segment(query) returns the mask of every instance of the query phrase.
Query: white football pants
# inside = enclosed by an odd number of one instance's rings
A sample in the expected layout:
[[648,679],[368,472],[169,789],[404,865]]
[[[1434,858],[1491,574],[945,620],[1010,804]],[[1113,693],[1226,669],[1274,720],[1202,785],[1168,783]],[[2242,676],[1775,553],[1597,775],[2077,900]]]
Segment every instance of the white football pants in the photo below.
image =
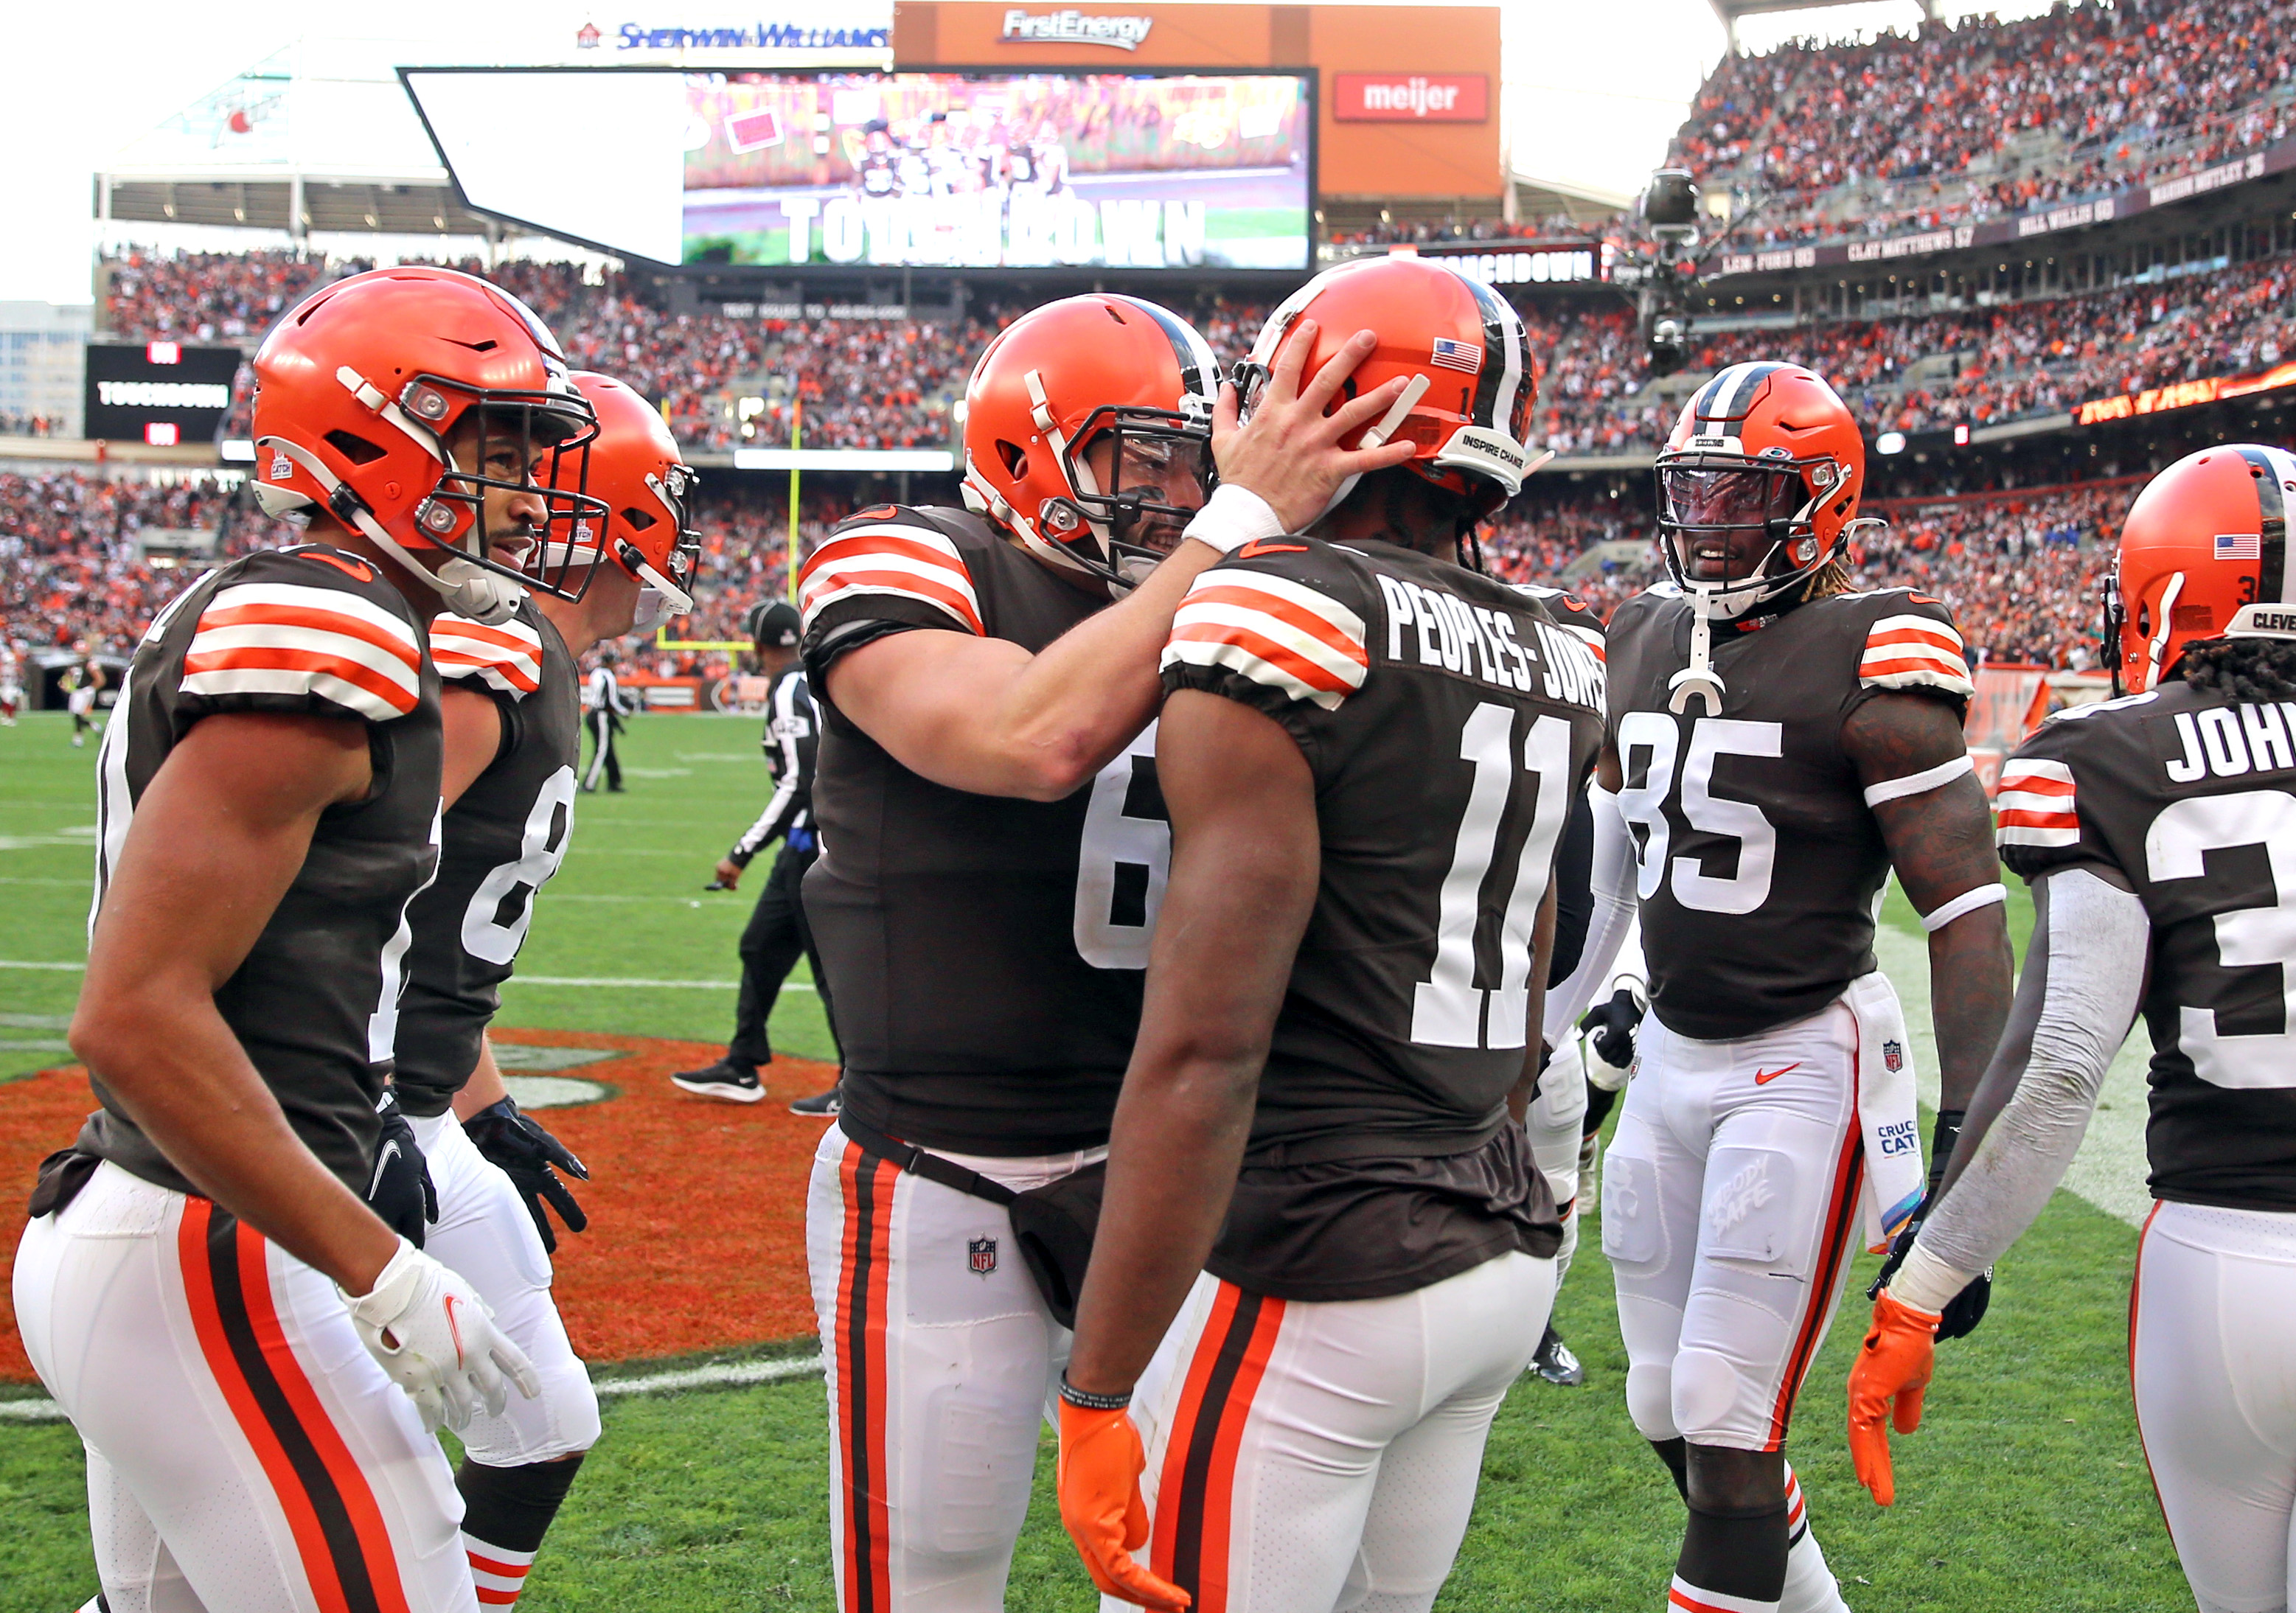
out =
[[553,1461],[586,1452],[597,1440],[601,1427],[598,1403],[583,1363],[573,1351],[551,1292],[552,1266],[522,1197],[505,1174],[484,1158],[452,1114],[409,1119],[438,1193],[439,1219],[426,1232],[425,1251],[471,1282],[491,1310],[497,1325],[527,1355],[542,1380],[543,1393],[530,1400],[512,1391],[502,1416],[480,1415],[460,1435],[470,1459],[482,1466],[510,1467]]
[[2143,1445],[2170,1534],[2202,1613],[2279,1613],[2296,1601],[2296,1583],[2292,1583],[2292,1513],[2296,1513],[2296,1215],[2160,1202],[2146,1220],[2131,1300],[2131,1352],[2136,1407]]
[[[816,1153],[808,1192],[808,1269],[825,1362],[830,1416],[832,1549],[841,1613],[999,1613],[1012,1558],[1029,1501],[1040,1429],[1067,1359],[1071,1335],[1054,1320],[1018,1252],[1007,1210],[866,1154],[832,1124]],[[1105,1155],[1104,1148],[1032,1159],[946,1156],[1018,1191],[1053,1182]]]
[[[1425,1613],[1447,1580],[1470,1517],[1488,1432],[1500,1404],[1537,1349],[1555,1287],[1554,1262],[1513,1252],[1414,1292],[1369,1300],[1309,1303],[1257,1297],[1203,1273],[1136,1388],[1131,1411],[1147,1453],[1142,1488],[1153,1521],[1143,1562],[1194,1594],[1193,1613]],[[1103,1597],[1103,1613],[1119,1613],[1129,1605]]]
[[1797,1392],[1823,1341],[1842,1290],[1861,1206],[1862,1143],[1856,1122],[1857,1019],[1840,1000],[1811,1017],[1737,1042],[1702,1042],[1673,1034],[1651,1015],[1639,1031],[1638,1071],[1603,1166],[1602,1244],[1613,1266],[1622,1336],[1628,1354],[1628,1409],[1644,1437],[1764,1452],[1782,1448]]
[[28,1223],[12,1273],[14,1308],[32,1365],[86,1443],[92,1539],[100,1581],[112,1613],[316,1613],[326,1608],[404,1609],[408,1613],[477,1613],[478,1603],[458,1527],[463,1509],[442,1448],[358,1339],[335,1284],[209,1204],[149,1183],[106,1162],[64,1210]]

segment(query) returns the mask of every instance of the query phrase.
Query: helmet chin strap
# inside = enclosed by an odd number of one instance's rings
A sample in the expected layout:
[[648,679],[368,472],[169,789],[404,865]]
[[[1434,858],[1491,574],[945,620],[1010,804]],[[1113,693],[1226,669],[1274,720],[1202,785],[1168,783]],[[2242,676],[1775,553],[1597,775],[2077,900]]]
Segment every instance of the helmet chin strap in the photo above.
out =
[[1685,714],[1693,699],[1703,701],[1707,716],[1720,714],[1725,685],[1711,666],[1711,623],[1718,600],[1718,585],[1687,583],[1693,609],[1689,665],[1669,678],[1669,709],[1677,714]]
[[286,438],[268,437],[258,440],[258,453],[266,449],[291,458],[329,492],[328,512],[348,523],[439,595],[449,611],[492,626],[508,620],[527,596],[526,591],[506,577],[490,570],[454,552],[434,570],[423,565],[377,520],[370,510],[318,459]]

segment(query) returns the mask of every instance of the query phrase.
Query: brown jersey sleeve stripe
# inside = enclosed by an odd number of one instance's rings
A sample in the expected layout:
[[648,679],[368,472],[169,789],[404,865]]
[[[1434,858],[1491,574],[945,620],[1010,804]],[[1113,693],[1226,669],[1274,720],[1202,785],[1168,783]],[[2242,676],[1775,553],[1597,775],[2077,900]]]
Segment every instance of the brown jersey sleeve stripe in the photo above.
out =
[[893,1165],[849,1142],[839,1167],[844,1216],[835,1334],[842,1486],[834,1501],[842,1510],[842,1613],[873,1613],[890,1607],[885,1347],[890,1265],[890,1228],[898,1171]]
[[1229,1590],[1227,1576],[1235,1469],[1243,1430],[1277,1337],[1285,1307],[1284,1301],[1248,1293],[1223,1281],[1192,1356],[1160,1476],[1152,1554],[1153,1570],[1192,1593],[1194,1613],[1226,1613]]
[[265,1240],[206,1200],[187,1198],[177,1233],[178,1261],[201,1354],[258,1459],[288,1520],[309,1586],[321,1613],[409,1613],[391,1543],[373,1494],[304,1372],[281,1324],[270,1290]]

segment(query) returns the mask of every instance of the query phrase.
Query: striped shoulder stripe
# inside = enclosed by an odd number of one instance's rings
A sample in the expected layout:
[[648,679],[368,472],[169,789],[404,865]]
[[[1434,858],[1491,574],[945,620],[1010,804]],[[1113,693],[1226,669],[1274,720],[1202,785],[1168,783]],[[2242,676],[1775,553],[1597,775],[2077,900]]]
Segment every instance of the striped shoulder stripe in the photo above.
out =
[[800,569],[800,596],[803,624],[809,630],[820,610],[834,602],[872,596],[904,598],[939,609],[963,630],[985,636],[977,593],[962,556],[947,536],[927,526],[905,524],[874,524],[836,533],[807,560]]
[[2043,758],[2013,757],[2003,764],[1995,798],[1997,844],[2003,847],[2064,847],[2078,845],[2080,836],[2075,782],[2070,767],[2064,763]]
[[372,721],[387,721],[410,713],[420,700],[422,647],[411,623],[362,596],[340,589],[281,583],[240,583],[219,589],[203,608],[184,661],[183,692],[214,697],[249,694],[317,695]]
[[495,626],[452,614],[442,614],[433,620],[430,632],[430,648],[442,680],[479,680],[503,692],[521,697],[538,689],[543,649],[539,633],[516,618]]
[[1177,664],[1226,667],[1296,699],[1333,710],[1365,682],[1368,668],[1365,624],[1353,610],[1319,591],[1292,580],[1255,571],[1215,568],[1200,575],[1180,605],[1161,662],[1165,667]]
[[1904,614],[1878,618],[1870,627],[1857,670],[1862,683],[1888,689],[1927,684],[1964,696],[1974,693],[1959,633],[1949,622],[1925,615]]

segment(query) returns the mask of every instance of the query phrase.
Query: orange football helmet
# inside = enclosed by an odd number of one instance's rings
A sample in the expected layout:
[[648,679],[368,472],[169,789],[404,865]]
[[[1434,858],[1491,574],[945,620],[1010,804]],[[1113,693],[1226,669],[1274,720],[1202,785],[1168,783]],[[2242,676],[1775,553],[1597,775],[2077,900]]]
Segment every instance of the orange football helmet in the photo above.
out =
[[2296,638],[2296,584],[2286,565],[2287,509],[2296,499],[2296,456],[2278,447],[2243,444],[2217,446],[2186,455],[2160,472],[2139,493],[2127,516],[2104,592],[2104,641],[2117,693],[2152,689],[2191,643],[2225,637]]
[[[1661,553],[1671,577],[1686,594],[1704,595],[1712,616],[1733,619],[1800,586],[1845,550],[1855,527],[1866,460],[1863,437],[1845,405],[1824,379],[1802,365],[1755,361],[1726,367],[1691,396],[1655,464]],[[1692,580],[1685,551],[1695,533],[1767,535],[1770,544],[1747,577],[1714,583]]]
[[[253,420],[256,498],[268,515],[320,507],[362,533],[438,589],[452,610],[485,621],[504,620],[530,585],[572,600],[581,583],[562,567],[526,569],[489,551],[504,535],[486,532],[482,504],[488,489],[537,492],[532,478],[512,482],[484,473],[488,456],[507,438],[526,464],[535,444],[572,450],[595,433],[594,413],[572,383],[554,338],[522,301],[490,283],[451,269],[409,266],[355,274],[321,288],[276,325],[256,355]],[[537,490],[547,514],[537,549],[565,552],[573,520],[602,511],[578,487]],[[481,428],[471,466],[456,464],[447,444],[474,410]]]
[[[1520,315],[1499,293],[1431,259],[1388,256],[1347,262],[1316,275],[1273,310],[1236,374],[1244,416],[1255,408],[1278,356],[1295,336],[1300,320],[1312,316],[1318,325],[1300,373],[1303,386],[1358,330],[1374,330],[1380,343],[1353,371],[1332,407],[1401,375],[1409,384],[1393,408],[1350,446],[1408,438],[1417,446],[1406,467],[1434,484],[1474,501],[1478,520],[1494,512],[1520,490],[1525,478],[1550,455],[1533,455],[1522,446],[1537,391],[1537,375]],[[1327,512],[1354,491],[1352,477],[1335,493]]]
[[[1173,545],[1212,485],[1210,427],[1217,397],[1218,364],[1206,341],[1191,324],[1155,303],[1128,296],[1095,293],[1057,300],[1021,315],[990,341],[972,372],[964,396],[963,490],[967,506],[1013,531],[1031,553],[1050,565],[1097,577],[1119,590],[1130,587]],[[1108,488],[1086,461],[1087,451],[1106,439]]]
[[686,463],[660,411],[625,382],[600,373],[574,371],[571,380],[597,418],[597,436],[573,453],[558,456],[554,484],[592,497],[603,506],[603,515],[595,527],[585,520],[573,524],[571,564],[591,566],[603,555],[659,597],[659,608],[640,607],[640,626],[648,625],[656,614],[684,615],[693,609],[692,587],[701,547],[691,505],[699,478]]

